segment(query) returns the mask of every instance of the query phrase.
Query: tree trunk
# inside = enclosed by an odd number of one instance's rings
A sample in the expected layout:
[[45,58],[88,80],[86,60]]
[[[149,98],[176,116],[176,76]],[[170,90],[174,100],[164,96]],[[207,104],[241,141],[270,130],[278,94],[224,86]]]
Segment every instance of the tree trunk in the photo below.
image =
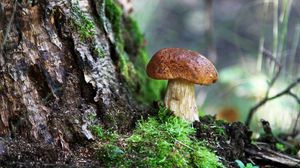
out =
[[[138,118],[146,113],[138,104],[134,97],[136,93],[142,97],[145,89],[141,88],[150,79],[143,79],[142,76],[146,58],[143,45],[144,41],[137,29],[135,23],[130,17],[124,16],[121,7],[113,0],[46,0],[34,1],[1,0],[0,5],[0,119],[0,158],[5,155],[12,160],[24,161],[28,156],[24,156],[24,152],[36,159],[43,160],[44,156],[35,156],[39,151],[43,155],[55,155],[51,161],[57,161],[62,152],[53,146],[58,146],[66,153],[76,155],[76,150],[80,150],[87,140],[92,140],[93,136],[89,130],[90,125],[97,124],[123,132],[130,130]],[[53,152],[43,153],[46,149]],[[33,143],[38,144],[37,146],[29,145]]]

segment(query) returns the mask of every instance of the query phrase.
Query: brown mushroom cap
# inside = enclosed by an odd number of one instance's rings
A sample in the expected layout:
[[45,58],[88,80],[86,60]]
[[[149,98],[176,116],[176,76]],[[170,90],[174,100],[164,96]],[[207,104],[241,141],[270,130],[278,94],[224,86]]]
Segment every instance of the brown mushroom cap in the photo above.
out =
[[216,70],[213,64],[206,58],[198,53],[194,51],[189,50],[180,48],[164,48],[155,53],[150,61],[147,66],[147,73],[149,77],[156,79],[170,80],[171,79],[181,79],[186,80],[192,82],[196,84],[209,85],[213,83],[218,79],[218,75]]

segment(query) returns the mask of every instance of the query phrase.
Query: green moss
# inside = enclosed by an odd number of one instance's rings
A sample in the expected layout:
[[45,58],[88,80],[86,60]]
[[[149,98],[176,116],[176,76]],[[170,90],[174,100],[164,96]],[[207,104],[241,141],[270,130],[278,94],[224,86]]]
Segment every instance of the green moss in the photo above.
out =
[[137,78],[140,83],[141,87],[137,95],[136,96],[139,101],[146,103],[151,103],[156,100],[161,100],[162,96],[163,93],[166,88],[167,84],[167,81],[163,80],[156,80],[149,78],[147,74],[146,73],[146,66],[149,60],[148,55],[143,47],[142,49],[140,49],[138,57],[135,65],[136,65]]
[[79,33],[81,38],[81,40],[88,40],[92,38],[95,34],[96,33],[96,29],[93,21],[86,16],[81,10],[78,5],[79,4],[73,4],[71,8],[72,16],[72,20],[71,20],[74,25]]
[[127,54],[125,53],[123,43],[119,42],[118,41],[116,45],[117,47],[117,51],[119,54],[119,65],[120,71],[123,76],[128,83],[130,83],[129,70],[130,69],[129,66],[130,65]]
[[93,44],[92,49],[93,55],[95,55],[101,58],[104,58],[105,56],[105,51],[101,48],[97,46],[95,45],[97,44]]
[[223,127],[216,127],[215,129],[215,133],[222,136],[224,135],[225,136],[226,135],[225,130]]
[[115,44],[115,48],[119,56],[119,64],[121,73],[125,78],[127,81],[129,78],[128,68],[129,69],[127,65],[128,59],[124,50],[124,41],[122,35],[122,16],[123,12],[120,6],[113,0],[105,0],[105,13],[112,26],[112,29],[114,34]]
[[277,150],[281,152],[284,152],[286,149],[285,145],[281,143],[277,143],[275,144],[276,150]]
[[127,163],[125,159],[124,161],[124,152],[117,144],[117,142],[120,136],[115,132],[113,131],[108,130],[104,130],[101,126],[97,125],[95,125],[91,127],[91,129],[92,133],[99,139],[101,143],[99,144],[100,146],[99,150],[96,152],[96,156],[102,164],[106,166],[107,167],[113,167],[113,165],[119,165],[120,167],[124,167],[120,165],[122,165],[125,163]]
[[105,13],[111,24],[112,24],[112,28],[115,35],[115,38],[116,42],[120,42],[123,43],[122,32],[122,23],[121,25],[123,11],[122,10],[120,6],[119,6],[115,0],[105,0]]
[[87,17],[87,16],[80,8],[77,1],[73,4],[72,5],[71,10],[72,14],[71,19],[71,24],[75,27],[78,32],[79,33],[81,42],[87,42],[88,40],[87,46],[88,44],[93,55],[98,57],[103,58],[105,57],[105,52],[101,45],[97,44],[97,39],[95,39],[96,29],[94,21]]
[[90,126],[92,127],[90,128],[93,134],[97,137],[101,139],[104,137],[104,132],[102,128],[103,127],[101,127],[97,125],[92,125],[94,126]]
[[103,116],[103,120],[105,121],[106,125],[106,127],[111,128],[116,128],[117,123],[116,116],[111,114],[107,114]]
[[214,130],[214,133],[220,136],[226,136],[224,125],[228,124],[225,122],[227,121],[221,120],[215,120],[215,125],[216,125],[213,130]]
[[118,167],[128,167],[127,161],[125,160],[124,159],[125,154],[123,150],[119,147],[115,145],[110,144],[106,144],[101,150],[97,152],[97,156],[99,159],[100,163],[101,163],[107,167],[115,167],[115,165],[118,165]]
[[[112,143],[112,141],[106,141],[107,143],[101,146],[97,155],[103,165],[109,167],[164,167],[168,168],[175,167],[188,167],[213,168],[224,167],[219,161],[216,155],[211,151],[202,145],[203,143],[198,141],[194,138],[195,130],[189,123],[172,115],[168,109],[162,107],[159,111],[157,117],[152,117],[147,120],[141,120],[132,135],[125,139],[119,138],[119,141]],[[100,129],[100,137],[103,141],[103,131]]]
[[128,138],[130,150],[131,153],[138,153],[138,155],[133,157],[138,157],[138,158],[135,164],[138,166],[153,167],[205,167],[210,168],[223,167],[219,161],[214,153],[210,151],[199,142],[192,137],[195,133],[195,129],[187,122],[174,116],[170,115],[170,111],[165,108],[161,108],[158,117],[150,118],[146,121],[142,121],[139,123],[137,128],[132,136]]
[[[166,81],[160,81],[152,80],[148,78],[145,72],[146,65],[149,59],[149,58],[144,45],[144,36],[140,31],[138,26],[135,20],[130,17],[123,18],[123,12],[121,8],[115,0],[105,0],[105,14],[111,24],[114,37],[115,41],[114,40],[115,49],[119,57],[118,63],[120,71],[129,86],[136,94],[138,100],[144,103],[150,103],[154,100],[158,100],[161,98],[161,94],[162,90],[166,87]],[[136,59],[130,61],[128,54]],[[125,51],[125,48],[129,50],[130,54]],[[140,88],[138,90],[135,88]]]
[[144,36],[141,32],[137,22],[132,17],[128,17],[127,20],[129,24],[128,29],[130,30],[131,34],[130,34],[132,39],[134,39],[136,45],[137,44],[140,48],[141,49],[142,49],[144,44]]
[[116,142],[118,140],[119,136],[115,131],[109,130],[104,130],[101,126],[97,125],[94,125],[90,127],[91,130],[94,135],[99,139],[104,142],[108,142],[112,144]]
[[154,80],[148,77],[146,73],[146,66],[149,61],[149,56],[146,50],[145,45],[145,41],[144,36],[141,32],[136,21],[133,18],[129,17],[127,21],[128,23],[127,29],[129,30],[130,37],[133,41],[133,46],[132,46],[136,51],[137,56],[135,60],[133,60],[136,69],[136,73],[137,77],[136,79],[139,83],[141,87],[139,91],[136,96],[138,100],[144,103],[151,103],[155,100],[160,100],[162,96],[161,95],[164,90],[165,90],[167,83],[167,81],[158,80]]
[[205,111],[203,109],[199,108],[198,109],[198,113],[199,117],[202,117],[206,115]]

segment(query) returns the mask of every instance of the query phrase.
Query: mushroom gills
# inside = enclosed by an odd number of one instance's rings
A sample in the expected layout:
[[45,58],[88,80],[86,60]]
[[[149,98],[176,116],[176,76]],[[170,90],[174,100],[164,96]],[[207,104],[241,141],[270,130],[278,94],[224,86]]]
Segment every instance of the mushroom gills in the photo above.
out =
[[194,83],[192,83],[186,80],[178,79],[168,80],[168,84],[167,91],[165,97],[164,102],[167,107],[174,112],[174,115],[184,119],[191,122],[195,121],[199,121],[198,112],[195,97],[195,88]]

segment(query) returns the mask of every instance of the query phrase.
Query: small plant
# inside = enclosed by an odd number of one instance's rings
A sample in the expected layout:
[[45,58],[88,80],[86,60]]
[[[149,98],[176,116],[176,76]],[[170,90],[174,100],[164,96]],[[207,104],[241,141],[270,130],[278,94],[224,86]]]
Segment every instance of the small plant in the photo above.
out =
[[255,166],[251,163],[247,163],[245,166],[243,162],[239,160],[235,160],[235,161],[239,167],[240,168],[260,168],[257,166]]
[[124,152],[121,148],[116,145],[109,143],[110,144],[105,144],[97,153],[97,157],[102,164],[108,167],[113,167],[116,165],[118,165],[118,167],[128,167],[126,166],[125,165],[126,161],[124,158]]
[[286,149],[285,145],[280,143],[276,143],[275,146],[276,150],[281,151],[279,152],[284,152]]
[[94,135],[98,137],[96,138],[102,139],[104,136],[104,132],[102,128],[103,127],[101,127],[97,125],[93,125],[92,127],[91,125],[91,130]]

